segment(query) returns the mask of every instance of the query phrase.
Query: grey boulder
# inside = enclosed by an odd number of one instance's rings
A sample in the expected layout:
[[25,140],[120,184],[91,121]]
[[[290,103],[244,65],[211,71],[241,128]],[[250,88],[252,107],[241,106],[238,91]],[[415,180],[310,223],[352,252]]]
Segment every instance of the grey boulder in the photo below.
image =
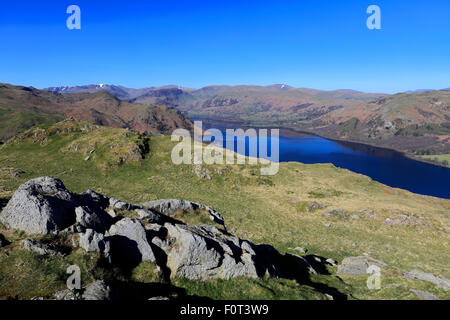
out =
[[[256,246],[248,242],[226,233],[213,226],[206,225],[202,226],[174,225],[167,223],[163,226],[167,229],[166,245],[161,247],[167,255],[167,266],[171,271],[171,277],[181,277],[193,280],[201,280],[214,278],[227,279],[238,277],[244,277],[257,278],[269,272],[269,267],[258,261],[258,256],[256,252]],[[153,241],[154,245],[159,242]]]
[[371,258],[367,256],[358,256],[356,257],[348,257],[344,258],[342,262],[338,267],[337,272],[338,274],[357,275],[366,275],[368,270],[369,266],[374,265],[380,268],[387,266],[384,262]]
[[75,196],[67,190],[61,180],[48,177],[43,177],[31,180],[19,187],[13,195],[7,205],[0,214],[0,222],[7,227],[24,231],[30,234],[48,234],[55,233],[66,228],[75,222],[75,215],[74,210],[76,206]]
[[426,281],[432,283],[441,288],[446,289],[450,289],[450,280],[448,279],[438,277],[432,274],[423,272],[424,271],[416,270],[411,270],[413,271],[403,273],[404,277],[414,280],[419,280]]
[[138,219],[124,218],[111,226],[109,232],[113,255],[119,259],[119,257],[130,260],[134,262],[146,261],[155,262],[155,257],[152,249],[148,241],[146,231],[142,223]]

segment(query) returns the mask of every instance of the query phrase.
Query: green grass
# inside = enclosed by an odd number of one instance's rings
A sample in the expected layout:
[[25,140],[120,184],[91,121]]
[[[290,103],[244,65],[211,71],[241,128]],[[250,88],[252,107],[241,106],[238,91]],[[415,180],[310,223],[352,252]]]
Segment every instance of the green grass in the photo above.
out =
[[[167,198],[186,199],[204,204],[216,209],[224,216],[228,229],[238,236],[259,243],[271,244],[282,253],[297,246],[308,248],[308,254],[315,254],[340,261],[347,256],[355,256],[369,253],[372,257],[386,262],[392,269],[384,279],[386,284],[394,287],[377,291],[368,290],[362,279],[351,277],[345,279],[346,284],[331,277],[322,276],[319,281],[328,281],[342,291],[348,290],[347,283],[355,299],[382,299],[412,298],[408,288],[420,289],[425,285],[418,281],[405,281],[400,272],[417,269],[450,279],[448,263],[450,259],[449,234],[445,229],[449,224],[449,219],[442,214],[450,211],[450,200],[419,196],[406,191],[387,187],[367,177],[337,168],[330,164],[307,165],[299,163],[282,163],[278,174],[270,177],[261,177],[257,166],[226,165],[204,166],[211,170],[212,180],[199,180],[191,165],[174,166],[169,158],[174,145],[167,136],[152,136],[148,141],[148,153],[141,160],[121,163],[107,168],[100,165],[115,155],[106,153],[99,160],[85,161],[85,152],[64,152],[75,141],[102,141],[108,144],[108,136],[112,139],[127,131],[118,129],[103,129],[108,131],[99,136],[99,132],[71,132],[49,136],[45,143],[33,143],[30,137],[8,143],[0,148],[0,168],[17,168],[26,173],[14,178],[7,174],[0,175],[0,198],[7,199],[20,184],[32,178],[47,175],[60,178],[71,191],[82,192],[89,188],[111,197],[134,203]],[[212,297],[288,299],[315,298],[316,294],[288,281],[268,280],[239,280],[199,283],[176,279],[176,284],[198,294]],[[382,224],[386,218],[395,218],[395,213],[415,213],[422,224],[415,226],[405,226],[389,227]],[[326,210],[341,209],[361,216],[360,220],[330,218],[323,215]],[[206,223],[206,217],[199,212],[185,216],[181,214],[177,217],[191,223]],[[318,202],[325,207],[308,213],[303,205],[310,201]],[[151,273],[143,266],[135,273],[136,279],[151,281],[153,274],[146,280],[145,273]],[[377,214],[376,219],[367,218],[359,211],[373,209]],[[448,292],[435,288],[431,292],[442,298],[448,298]],[[123,139],[136,142],[137,134]],[[330,228],[325,227],[324,223],[332,223]],[[264,284],[270,289],[262,290]],[[387,248],[388,242],[393,248]]]

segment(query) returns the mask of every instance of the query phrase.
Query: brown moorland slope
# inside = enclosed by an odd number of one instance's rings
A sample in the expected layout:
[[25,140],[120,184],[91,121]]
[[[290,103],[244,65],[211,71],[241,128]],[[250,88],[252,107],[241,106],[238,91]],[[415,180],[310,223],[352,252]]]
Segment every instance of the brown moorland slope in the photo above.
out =
[[7,84],[0,84],[0,140],[9,138],[35,125],[49,123],[53,123],[65,118],[70,118],[92,122],[96,124],[120,128],[127,128],[143,132],[168,132],[180,127],[190,129],[193,124],[178,111],[168,106],[139,104],[122,101],[113,95],[104,91],[89,93],[64,94],[36,89],[31,87],[15,86]]

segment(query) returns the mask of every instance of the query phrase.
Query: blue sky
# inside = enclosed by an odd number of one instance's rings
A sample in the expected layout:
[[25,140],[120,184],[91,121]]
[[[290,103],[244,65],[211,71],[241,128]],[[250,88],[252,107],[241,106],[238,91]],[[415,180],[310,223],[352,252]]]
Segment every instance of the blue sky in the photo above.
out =
[[[118,84],[130,87],[141,87],[171,84],[197,88],[213,84],[247,84],[266,85],[276,83],[284,83],[297,87],[307,87],[327,90],[345,88],[371,92],[397,92],[416,89],[437,89],[450,87],[450,1],[446,0],[369,0],[301,0],[179,1],[170,0],[124,1],[104,0],[12,1],[0,1],[0,82],[41,87],[98,83]],[[370,30],[366,28],[367,7],[372,4],[379,5],[382,15],[382,30]],[[81,30],[67,30],[66,25],[66,9],[71,3],[81,7]]]

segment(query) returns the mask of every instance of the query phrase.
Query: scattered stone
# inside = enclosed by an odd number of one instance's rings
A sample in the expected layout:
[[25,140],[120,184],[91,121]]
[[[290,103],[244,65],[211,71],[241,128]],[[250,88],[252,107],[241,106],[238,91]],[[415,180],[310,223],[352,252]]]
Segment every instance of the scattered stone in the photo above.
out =
[[297,247],[293,248],[287,248],[290,250],[297,251],[301,253],[302,254],[306,254],[308,250],[304,248],[300,247]]
[[418,297],[424,300],[440,300],[439,298],[432,294],[428,292],[424,291],[417,290],[411,289],[409,290]]
[[9,171],[11,177],[14,178],[20,177],[21,175],[25,173],[24,171],[12,168]]
[[393,249],[393,246],[389,243],[387,243],[386,246],[388,249]]
[[370,265],[375,265],[381,268],[387,266],[384,262],[371,258],[367,256],[358,256],[356,257],[347,257],[343,259],[342,264],[338,265],[337,274],[358,275],[367,275],[367,270]]
[[376,219],[377,217],[377,213],[372,210],[360,210],[362,211],[358,211],[360,212],[367,218],[372,219]]
[[325,223],[324,226],[328,228],[332,227],[331,226],[331,223]]
[[423,272],[424,271],[416,270],[411,270],[413,271],[403,273],[404,277],[414,280],[419,280],[426,281],[432,283],[441,288],[446,289],[450,289],[450,280],[448,279],[438,277],[432,274]]
[[74,210],[76,206],[75,198],[73,194],[67,190],[61,180],[48,177],[34,179],[29,181],[18,188],[7,205],[0,214],[0,222],[7,227],[24,231],[30,234],[46,234],[55,233],[66,228],[75,222],[75,214]]
[[325,206],[319,203],[315,202],[308,202],[306,206],[306,208],[307,212],[311,212],[316,210],[323,209]]
[[90,160],[90,156],[88,156],[83,160],[88,161]]
[[356,215],[352,215],[351,218],[355,220],[359,220],[360,218],[360,216],[355,214]]
[[354,241],[352,244],[353,247],[356,247],[357,245],[356,241],[355,243]]
[[345,219],[349,218],[350,214],[345,210],[341,209],[332,209],[325,212],[324,215],[328,217],[336,217]]
[[35,239],[26,239],[22,241],[22,248],[31,252],[32,252],[36,253],[40,255],[55,256],[62,256],[65,254],[60,249],[50,244],[45,244]]

